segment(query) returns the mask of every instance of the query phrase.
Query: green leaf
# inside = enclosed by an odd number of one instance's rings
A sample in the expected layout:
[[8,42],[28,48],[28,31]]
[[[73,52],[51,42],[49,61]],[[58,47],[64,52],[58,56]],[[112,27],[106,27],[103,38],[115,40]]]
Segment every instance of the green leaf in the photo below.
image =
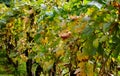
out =
[[92,36],[93,28],[89,27],[91,26],[86,26],[86,27],[83,31],[81,35],[83,39],[88,38]]
[[40,35],[41,34],[36,34],[34,38],[34,41],[38,44],[40,44],[40,39],[39,41]]
[[120,51],[120,44],[118,44],[115,49],[113,53],[113,54],[116,59],[119,55]]
[[83,52],[87,55],[88,55],[92,56],[96,54],[96,48],[91,44],[93,41],[93,39],[91,38],[85,42],[85,46],[83,48]]
[[103,46],[102,48],[102,43],[99,43],[99,45],[97,51],[100,55],[103,55],[104,51]]
[[109,23],[105,23],[103,26],[103,32],[107,32],[110,28],[111,24],[109,21]]
[[11,52],[13,53],[9,54],[9,57],[12,58],[13,58],[19,55],[19,54],[15,52]]
[[6,23],[6,19],[2,18],[0,21],[0,29],[4,28]]
[[100,38],[100,42],[105,42],[108,38],[109,37],[105,35]]
[[99,45],[99,39],[98,38],[93,41],[93,45],[96,49]]
[[47,47],[43,46],[40,46],[40,51],[43,53],[47,53],[48,52]]

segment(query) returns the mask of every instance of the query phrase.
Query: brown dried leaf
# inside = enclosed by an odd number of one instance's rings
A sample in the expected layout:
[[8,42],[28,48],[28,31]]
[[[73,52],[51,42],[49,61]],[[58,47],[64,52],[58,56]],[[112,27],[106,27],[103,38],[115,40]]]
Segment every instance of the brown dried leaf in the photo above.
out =
[[69,31],[65,31],[67,32],[60,33],[59,35],[63,40],[67,39],[71,36],[71,32]]

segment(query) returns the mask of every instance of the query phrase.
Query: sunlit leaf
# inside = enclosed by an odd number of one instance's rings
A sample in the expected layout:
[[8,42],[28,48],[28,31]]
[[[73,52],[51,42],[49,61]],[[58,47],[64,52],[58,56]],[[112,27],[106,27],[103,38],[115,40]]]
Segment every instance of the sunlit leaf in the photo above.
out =
[[89,5],[94,5],[98,8],[101,9],[102,5],[103,4],[101,4],[96,1],[92,1],[87,4]]
[[41,8],[44,10],[48,7],[44,4],[41,4]]

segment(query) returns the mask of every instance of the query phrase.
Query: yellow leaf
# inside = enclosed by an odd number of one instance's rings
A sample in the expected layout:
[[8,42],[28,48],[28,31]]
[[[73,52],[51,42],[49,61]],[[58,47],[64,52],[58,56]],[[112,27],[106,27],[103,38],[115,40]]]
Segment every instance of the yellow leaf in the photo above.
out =
[[62,49],[58,49],[56,52],[56,57],[60,57],[60,56],[64,55],[64,50]]
[[78,64],[78,68],[79,67],[82,69],[84,69],[85,65],[85,62],[81,62]]
[[77,53],[77,59],[80,61],[86,62],[87,61],[89,56],[85,55],[84,53],[78,52]]
[[12,59],[15,64],[18,59],[17,56],[16,58],[12,58]]
[[76,26],[75,28],[75,32],[81,33],[86,27],[87,23],[88,22],[86,22],[82,23],[80,26]]
[[26,62],[28,59],[25,55],[26,54],[21,54],[20,56],[22,60]]
[[93,72],[94,74],[93,69],[93,63],[90,61],[89,60],[86,66],[87,72],[87,76],[93,76]]
[[88,8],[87,15],[91,15],[95,10],[94,8]]
[[80,62],[81,61],[83,57],[79,51],[77,54],[77,58]]
[[48,37],[45,37],[45,38],[41,40],[43,44],[47,44],[48,42]]
[[54,61],[52,60],[48,60],[50,61],[46,61],[43,65],[44,70],[47,71],[51,69],[53,65]]
[[38,64],[40,61],[40,57],[37,56],[35,59]]
[[115,62],[115,58],[112,57],[112,61]]
[[80,66],[80,76],[86,76],[85,65],[86,65],[85,62],[80,62],[78,65],[79,68]]

